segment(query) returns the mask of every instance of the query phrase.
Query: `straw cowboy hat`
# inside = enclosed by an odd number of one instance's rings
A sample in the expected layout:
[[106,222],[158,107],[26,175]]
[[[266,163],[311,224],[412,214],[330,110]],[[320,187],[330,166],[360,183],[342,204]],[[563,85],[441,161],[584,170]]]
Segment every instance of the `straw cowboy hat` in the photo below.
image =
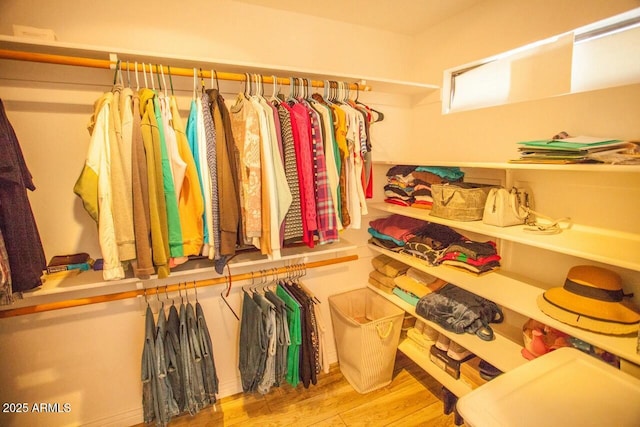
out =
[[579,265],[571,268],[568,273],[563,287],[551,288],[538,297],[537,304],[544,313],[555,319],[580,328],[602,333],[619,335],[637,333],[640,322],[640,314],[637,308],[629,301],[623,299],[632,295],[624,294],[620,277],[617,273],[603,268],[586,265]]

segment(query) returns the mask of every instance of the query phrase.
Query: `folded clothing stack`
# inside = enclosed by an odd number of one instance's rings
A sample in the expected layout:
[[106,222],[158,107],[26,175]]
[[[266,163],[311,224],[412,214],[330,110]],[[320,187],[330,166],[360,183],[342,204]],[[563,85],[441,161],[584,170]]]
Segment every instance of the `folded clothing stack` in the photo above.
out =
[[405,264],[386,255],[379,255],[372,259],[372,265],[375,269],[370,272],[368,282],[374,286],[388,293],[392,293],[395,286],[394,279],[405,274],[409,267]]
[[439,263],[461,268],[476,274],[480,274],[499,269],[501,257],[497,253],[495,242],[490,241],[486,242],[479,242],[466,240],[456,242],[447,247],[438,260]]
[[459,168],[453,167],[413,166],[400,165],[390,168],[387,174],[387,183],[384,188],[385,194],[385,202],[404,206],[408,206],[431,209],[433,201],[431,193],[431,185],[452,182],[457,182],[463,180],[464,174]]
[[369,242],[376,245],[392,251],[400,251],[406,242],[414,236],[416,231],[428,223],[424,221],[400,215],[393,214],[387,217],[377,219],[370,221],[368,231],[371,236]]
[[429,293],[438,289],[446,283],[443,281],[427,273],[421,271],[412,267],[406,271],[406,274],[398,276],[394,280],[395,287],[394,293],[398,290],[413,296],[418,300]]

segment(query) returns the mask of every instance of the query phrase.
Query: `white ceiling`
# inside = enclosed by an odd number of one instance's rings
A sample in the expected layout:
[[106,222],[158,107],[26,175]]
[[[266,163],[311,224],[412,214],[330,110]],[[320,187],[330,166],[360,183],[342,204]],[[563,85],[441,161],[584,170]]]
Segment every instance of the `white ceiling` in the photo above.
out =
[[321,0],[317,1],[295,0],[234,0],[241,2],[308,15],[384,30],[407,35],[416,35],[425,30],[430,26],[442,21],[478,3],[483,0]]

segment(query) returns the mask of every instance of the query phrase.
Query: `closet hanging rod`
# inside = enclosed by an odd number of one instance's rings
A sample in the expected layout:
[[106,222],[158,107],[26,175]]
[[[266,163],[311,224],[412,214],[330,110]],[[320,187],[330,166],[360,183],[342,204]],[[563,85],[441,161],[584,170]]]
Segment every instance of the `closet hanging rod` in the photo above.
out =
[[[114,69],[117,63],[111,60],[107,60],[68,56],[30,52],[20,51],[5,49],[0,49],[0,59],[6,59],[33,62],[47,63],[61,65],[80,66],[93,68]],[[196,66],[199,70],[198,77],[207,78],[217,77],[220,80],[246,82],[246,77],[244,73],[235,73],[210,70],[203,70]],[[176,76],[193,77],[194,73],[193,68],[183,68],[170,66],[171,76]],[[372,87],[365,85],[353,83],[348,83],[349,90],[362,91],[370,91]],[[136,71],[135,64],[132,60],[128,62],[120,60],[120,66],[123,71]],[[290,85],[290,78],[286,77],[276,77],[278,84],[285,85]],[[311,87],[324,87],[324,81],[320,80],[310,80]],[[262,78],[263,83],[270,84],[274,83],[272,75],[263,75]],[[160,71],[155,64],[144,63],[148,66],[151,66],[155,74]],[[138,61],[138,65],[141,66],[143,62]],[[166,67],[166,64],[157,64]]]
[[[90,297],[73,299],[16,308],[4,310],[0,310],[0,319],[56,310],[87,305],[133,298],[146,295],[148,297],[160,293],[178,292],[184,288],[181,283],[168,286],[143,288],[134,290],[110,294],[99,295]],[[265,270],[254,272],[231,275],[231,281],[241,281],[276,275],[282,275],[291,271],[291,267],[284,266],[273,269]],[[357,260],[359,255],[348,255],[346,256],[300,264],[306,269],[310,269]],[[198,288],[222,284],[227,282],[228,278],[225,276],[207,279],[192,282],[188,282],[188,288]]]

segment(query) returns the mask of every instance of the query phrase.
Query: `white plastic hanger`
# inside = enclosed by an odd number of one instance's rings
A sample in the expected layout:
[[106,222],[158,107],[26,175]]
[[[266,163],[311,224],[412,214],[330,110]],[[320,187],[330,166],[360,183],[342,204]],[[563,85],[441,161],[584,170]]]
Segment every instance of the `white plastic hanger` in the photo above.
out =
[[164,86],[164,91],[165,97],[168,97],[168,93],[165,76],[162,63],[161,65],[160,63],[160,71],[162,78],[162,82]]
[[140,87],[139,82],[138,67],[138,65],[137,61],[134,62],[135,66],[135,70],[136,88],[136,92],[139,91]]
[[149,87],[148,84],[146,72],[146,66],[144,62],[142,64],[143,75],[145,84],[145,88],[147,88]]

